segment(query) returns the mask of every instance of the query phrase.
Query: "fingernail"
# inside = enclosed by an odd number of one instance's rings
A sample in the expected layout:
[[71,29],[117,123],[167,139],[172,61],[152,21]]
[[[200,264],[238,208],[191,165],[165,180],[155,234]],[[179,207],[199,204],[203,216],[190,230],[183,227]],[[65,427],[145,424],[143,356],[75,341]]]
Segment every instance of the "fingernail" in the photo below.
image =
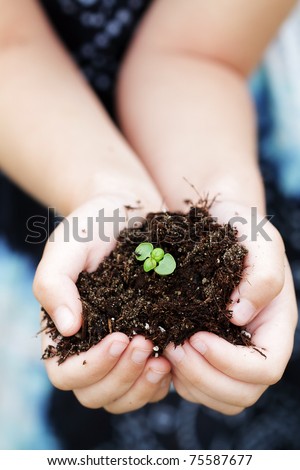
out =
[[161,383],[160,386],[161,388],[165,388],[167,385],[170,386],[170,380],[168,378],[164,378]]
[[132,361],[137,364],[141,364],[149,357],[150,353],[150,351],[139,349],[134,349],[131,357]]
[[239,323],[239,325],[246,325],[252,318],[256,311],[256,309],[250,301],[246,299],[241,299],[239,303],[235,303],[232,308],[232,318],[234,321]]
[[185,353],[184,349],[180,346],[176,346],[176,347],[171,348],[166,351],[167,353],[167,355],[169,355],[171,359],[178,363],[180,363],[183,359],[185,355]]
[[197,350],[200,354],[204,355],[206,353],[207,349],[207,345],[201,341],[199,340],[192,341],[191,339],[190,343],[193,348]]
[[150,383],[155,384],[159,383],[163,378],[165,375],[165,373],[159,372],[152,369],[151,369],[147,372],[146,377],[146,378]]
[[118,341],[114,341],[116,342],[113,342],[109,349],[109,354],[114,357],[118,357],[123,353],[127,346],[127,343],[122,342]]
[[54,314],[55,322],[56,326],[58,329],[63,335],[68,333],[73,328],[75,320],[75,317],[73,313],[68,307],[64,306],[60,306],[55,310]]

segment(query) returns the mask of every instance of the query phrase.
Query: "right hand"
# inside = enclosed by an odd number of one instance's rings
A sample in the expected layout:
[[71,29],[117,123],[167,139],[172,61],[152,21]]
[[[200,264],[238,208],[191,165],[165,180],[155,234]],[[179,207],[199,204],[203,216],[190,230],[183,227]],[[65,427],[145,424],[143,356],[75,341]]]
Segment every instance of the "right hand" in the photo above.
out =
[[[151,357],[153,344],[139,335],[131,341],[122,333],[116,332],[107,336],[88,351],[69,358],[59,366],[55,357],[46,360],[46,368],[51,382],[58,388],[64,390],[73,390],[80,403],[89,408],[97,408],[104,407],[112,413],[122,413],[139,408],[149,402],[161,400],[168,393],[170,381],[170,365],[167,359],[162,357],[156,358]],[[81,326],[82,306],[76,284],[79,273],[83,271],[93,272],[113,248],[119,231],[126,226],[125,222],[119,223],[118,230],[114,233],[113,222],[106,222],[104,226],[104,234],[111,239],[105,242],[100,239],[98,231],[99,223],[94,222],[103,208],[105,217],[112,217],[115,210],[119,209],[119,216],[126,216],[125,204],[136,206],[136,200],[106,196],[98,196],[82,205],[68,216],[57,228],[48,241],[34,280],[34,292],[37,299],[51,317],[62,336],[70,336],[76,334]],[[90,241],[85,242],[78,240],[89,235],[88,217],[92,218],[94,227],[93,234]],[[47,334],[43,333],[42,345],[44,350],[51,342]],[[145,208],[133,214],[140,217],[149,211]],[[74,226],[74,221],[78,222],[78,228]],[[64,240],[67,234],[69,240]],[[69,231],[65,231],[68,225]]]

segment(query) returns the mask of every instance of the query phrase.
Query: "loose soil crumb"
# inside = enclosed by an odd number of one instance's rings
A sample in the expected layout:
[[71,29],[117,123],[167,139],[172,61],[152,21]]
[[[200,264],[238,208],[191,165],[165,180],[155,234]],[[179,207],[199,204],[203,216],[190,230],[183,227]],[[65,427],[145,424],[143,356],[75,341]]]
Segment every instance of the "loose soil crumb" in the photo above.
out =
[[[115,248],[94,273],[81,272],[77,284],[83,307],[83,321],[81,330],[75,335],[70,337],[62,337],[45,310],[46,330],[57,346],[47,346],[42,359],[57,356],[59,365],[68,357],[89,349],[107,335],[117,331],[125,333],[131,339],[136,335],[141,335],[153,341],[153,356],[160,356],[169,343],[182,344],[195,333],[199,331],[208,331],[216,334],[235,345],[251,345],[251,335],[243,329],[230,323],[230,296],[242,278],[245,258],[247,250],[237,242],[237,231],[230,225],[220,225],[210,216],[208,202],[202,202],[190,208],[188,214],[164,212],[148,214],[145,223],[139,228],[126,229],[121,232]],[[175,257],[177,267],[173,274],[166,276],[160,276],[154,272],[144,272],[142,263],[136,260],[134,251],[141,242],[149,242]]]

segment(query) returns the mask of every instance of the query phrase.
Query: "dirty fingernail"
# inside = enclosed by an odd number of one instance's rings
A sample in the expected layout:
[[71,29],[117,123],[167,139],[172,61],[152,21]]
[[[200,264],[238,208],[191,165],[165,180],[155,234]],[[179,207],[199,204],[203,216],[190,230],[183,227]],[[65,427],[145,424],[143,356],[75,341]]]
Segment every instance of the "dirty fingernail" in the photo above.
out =
[[114,357],[118,357],[123,353],[127,346],[127,343],[122,342],[118,341],[114,341],[116,342],[113,342],[109,349],[109,351],[110,355]]
[[149,357],[150,353],[149,351],[140,349],[134,349],[131,357],[132,361],[136,363],[137,364],[141,364]]
[[165,375],[165,373],[164,373],[151,369],[147,372],[146,377],[146,378],[150,383],[155,384],[159,383],[163,378]]
[[239,303],[235,303],[232,308],[232,319],[240,325],[246,325],[252,318],[256,311],[256,309],[252,303],[249,300],[245,299],[241,299]]
[[57,328],[63,335],[68,333],[73,327],[75,321],[75,317],[73,313],[68,307],[64,306],[59,306],[55,311],[53,317],[55,324]]

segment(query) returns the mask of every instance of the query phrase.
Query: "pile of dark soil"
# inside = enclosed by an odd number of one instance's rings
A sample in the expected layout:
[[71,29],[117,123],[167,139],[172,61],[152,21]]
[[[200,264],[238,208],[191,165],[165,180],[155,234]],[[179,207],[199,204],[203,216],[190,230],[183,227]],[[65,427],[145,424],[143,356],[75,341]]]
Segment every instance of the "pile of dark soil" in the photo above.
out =
[[[251,345],[250,335],[241,328],[230,323],[230,298],[233,290],[239,283],[243,274],[244,260],[247,253],[246,249],[237,242],[236,230],[229,225],[220,225],[209,215],[209,208],[206,203],[191,207],[188,214],[164,212],[160,213],[150,213],[142,227],[122,230],[115,249],[100,265],[94,273],[81,272],[77,284],[83,307],[83,321],[81,330],[73,337],[61,337],[50,317],[45,313],[47,332],[56,343],[56,347],[48,346],[43,355],[43,359],[56,356],[60,364],[69,356],[89,349],[107,335],[116,331],[123,332],[131,338],[135,335],[141,335],[153,340],[153,355],[160,355],[170,342],[179,345],[195,333],[202,330],[212,332],[236,345]],[[175,257],[177,267],[173,274],[161,277],[153,271],[145,273],[141,262],[137,261],[134,252],[140,242],[149,242]]]

